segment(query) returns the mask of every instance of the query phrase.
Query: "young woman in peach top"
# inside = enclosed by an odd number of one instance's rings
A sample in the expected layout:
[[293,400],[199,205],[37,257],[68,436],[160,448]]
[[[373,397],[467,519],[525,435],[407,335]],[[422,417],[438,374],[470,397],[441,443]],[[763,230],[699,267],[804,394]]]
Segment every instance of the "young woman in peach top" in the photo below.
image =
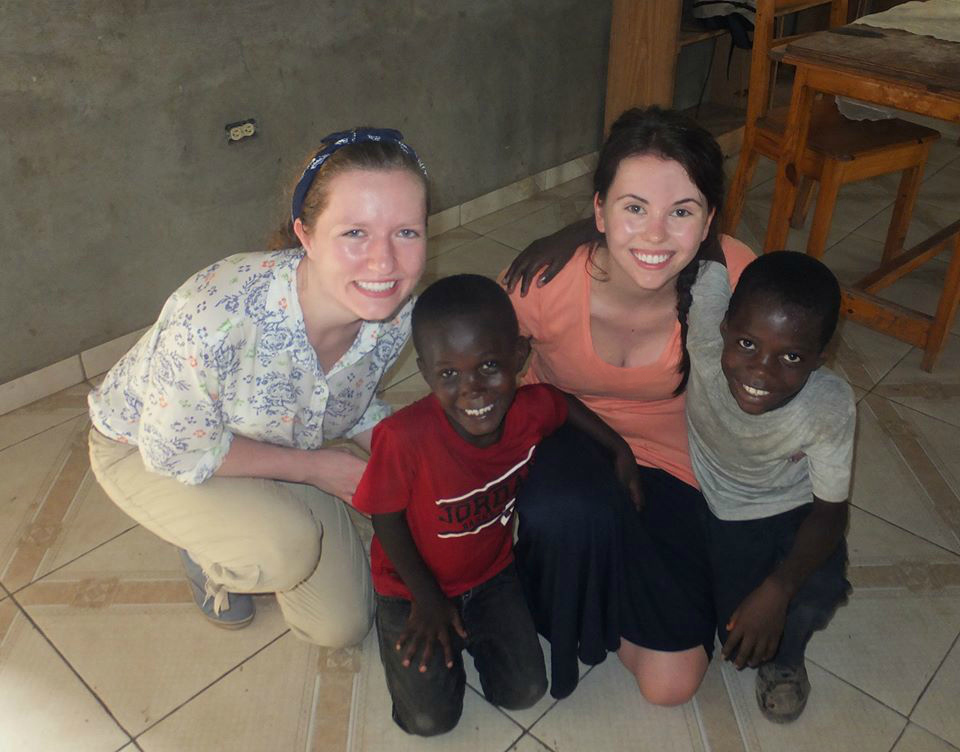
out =
[[531,475],[518,498],[520,522],[517,558],[538,630],[551,640],[552,694],[560,698],[572,692],[577,682],[577,659],[597,664],[613,649],[635,677],[642,693],[652,703],[670,705],[686,702],[697,690],[712,653],[715,628],[707,553],[694,517],[701,499],[690,465],[684,416],[684,390],[690,365],[685,349],[686,317],[699,257],[722,252],[733,284],[754,255],[746,246],[717,232],[724,182],[722,153],[711,134],[676,112],[652,108],[625,112],[613,125],[594,176],[594,217],[526,250],[505,274],[523,333],[531,338],[533,354],[526,380],[547,382],[578,397],[628,441],[641,468],[646,503],[639,514],[618,487],[609,459],[586,436],[565,428],[541,443]]

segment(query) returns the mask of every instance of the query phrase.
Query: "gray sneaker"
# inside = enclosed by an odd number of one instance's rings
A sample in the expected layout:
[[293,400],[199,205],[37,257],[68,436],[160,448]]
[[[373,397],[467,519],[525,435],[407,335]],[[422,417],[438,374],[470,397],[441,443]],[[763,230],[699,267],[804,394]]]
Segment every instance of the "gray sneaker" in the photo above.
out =
[[247,594],[229,594],[222,591],[222,599],[207,588],[207,577],[200,566],[191,558],[185,549],[178,549],[195,602],[207,619],[217,626],[227,629],[239,629],[248,625],[254,618],[255,608],[252,596]]
[[810,685],[804,664],[794,668],[770,662],[760,665],[756,677],[756,696],[760,710],[767,719],[776,723],[787,723],[796,720],[804,710],[810,691]]

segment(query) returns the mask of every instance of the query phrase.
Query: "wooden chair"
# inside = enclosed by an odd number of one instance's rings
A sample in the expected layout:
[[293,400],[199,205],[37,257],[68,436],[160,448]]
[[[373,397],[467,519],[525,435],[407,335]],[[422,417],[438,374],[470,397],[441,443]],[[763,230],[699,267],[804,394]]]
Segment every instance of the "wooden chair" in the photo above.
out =
[[[818,259],[823,254],[839,189],[843,184],[897,171],[902,174],[883,253],[885,262],[902,249],[931,144],[941,135],[937,131],[899,119],[872,121],[853,121],[840,114],[832,97],[821,97],[815,102],[806,149],[799,167],[803,178],[790,225],[801,227],[810,201],[814,180],[820,184],[806,251]],[[776,17],[813,6],[830,4],[830,28],[847,23],[847,0],[758,0],[751,63],[744,141],[727,201],[724,229],[727,234],[735,234],[759,155],[778,161],[789,107],[770,108],[772,64],[769,52],[804,35],[774,38]]]

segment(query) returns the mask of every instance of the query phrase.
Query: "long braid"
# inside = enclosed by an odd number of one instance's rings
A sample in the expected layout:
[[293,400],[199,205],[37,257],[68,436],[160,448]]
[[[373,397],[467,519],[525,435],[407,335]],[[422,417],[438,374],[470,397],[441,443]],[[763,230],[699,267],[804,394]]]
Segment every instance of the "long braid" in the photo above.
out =
[[676,281],[677,299],[677,317],[680,323],[681,355],[679,370],[681,377],[679,384],[673,392],[674,396],[678,396],[684,391],[688,381],[690,370],[690,357],[686,346],[688,327],[687,317],[692,301],[692,287],[697,277],[699,266],[696,256],[679,274]]

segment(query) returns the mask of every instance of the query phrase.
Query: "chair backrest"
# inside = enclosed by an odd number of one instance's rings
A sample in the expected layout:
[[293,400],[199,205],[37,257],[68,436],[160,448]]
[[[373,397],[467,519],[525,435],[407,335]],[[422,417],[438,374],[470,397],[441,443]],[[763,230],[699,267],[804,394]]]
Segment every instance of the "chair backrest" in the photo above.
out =
[[805,35],[801,34],[777,37],[775,30],[777,18],[809,8],[830,5],[829,28],[847,24],[848,0],[757,0],[747,107],[747,122],[750,127],[767,111],[773,86],[771,79],[771,73],[774,67],[770,57],[770,51],[776,47],[784,45]]

